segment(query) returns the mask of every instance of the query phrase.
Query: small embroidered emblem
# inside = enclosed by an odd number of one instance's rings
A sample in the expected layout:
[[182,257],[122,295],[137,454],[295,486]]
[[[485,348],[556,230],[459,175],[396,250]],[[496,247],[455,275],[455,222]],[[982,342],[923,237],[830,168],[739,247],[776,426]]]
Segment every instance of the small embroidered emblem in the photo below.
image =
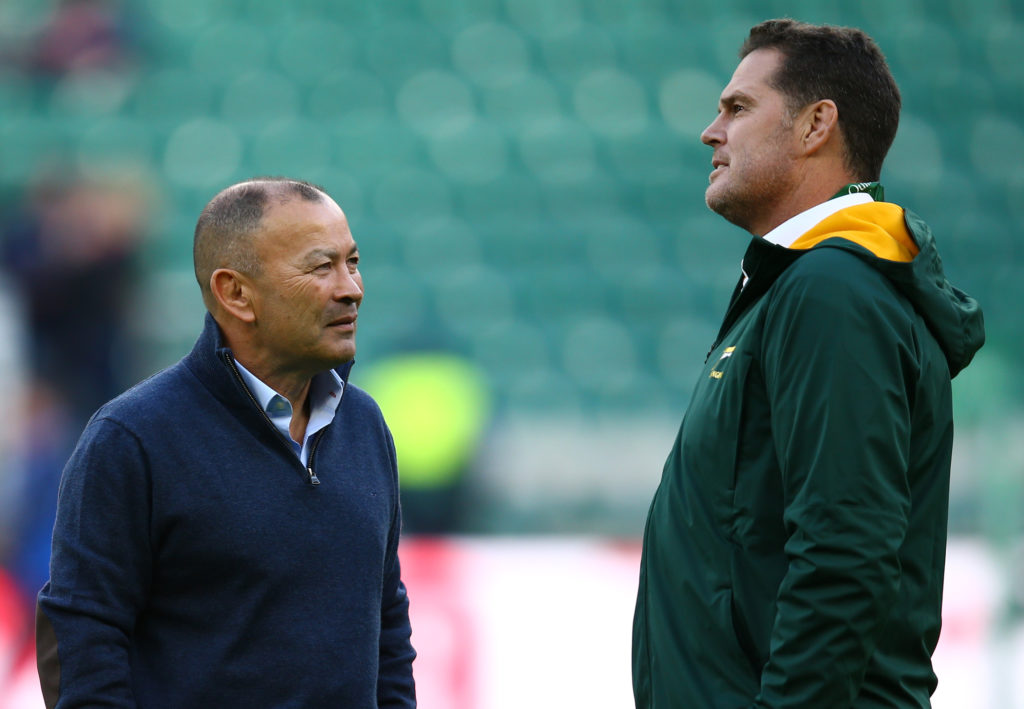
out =
[[710,372],[710,377],[716,379],[721,379],[724,375],[722,368],[726,360],[732,355],[735,350],[735,346],[731,346],[724,349],[723,353]]

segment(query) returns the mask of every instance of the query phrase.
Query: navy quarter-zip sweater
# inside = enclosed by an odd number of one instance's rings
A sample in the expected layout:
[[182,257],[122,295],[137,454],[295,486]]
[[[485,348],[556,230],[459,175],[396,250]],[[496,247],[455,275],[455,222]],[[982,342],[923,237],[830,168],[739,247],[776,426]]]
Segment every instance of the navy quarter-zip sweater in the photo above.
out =
[[[37,638],[40,675],[47,707],[234,708],[274,707],[362,709],[415,706],[407,596],[401,579],[397,549],[401,524],[396,459],[391,435],[375,402],[357,387],[347,384],[334,421],[320,433],[309,463],[318,485],[248,393],[211,316],[191,354],[102,407],[90,421],[66,467],[60,489],[49,580],[37,598]],[[346,381],[351,364],[337,370]]]

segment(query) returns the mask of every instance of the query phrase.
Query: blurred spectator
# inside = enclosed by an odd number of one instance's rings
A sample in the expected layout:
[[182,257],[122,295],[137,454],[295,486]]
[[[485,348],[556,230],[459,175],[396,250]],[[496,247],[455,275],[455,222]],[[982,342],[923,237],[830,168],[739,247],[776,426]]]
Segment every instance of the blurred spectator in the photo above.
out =
[[0,410],[0,566],[4,565],[16,549],[14,536],[15,516],[19,510],[23,474],[21,437],[26,365],[24,319],[22,304],[8,277],[0,269],[0,398],[5,404]]
[[30,188],[26,201],[7,218],[0,247],[2,262],[16,283],[25,302],[29,335],[29,360],[33,376],[68,402],[73,416],[83,417],[123,389],[130,374],[126,371],[131,355],[126,336],[126,312],[135,278],[136,254],[147,219],[146,201],[140,189],[112,180],[81,179],[64,175],[47,175]]
[[119,3],[108,0],[60,0],[29,48],[27,57],[28,69],[41,76],[59,77],[68,74],[121,68],[130,62],[134,54]]
[[127,309],[133,298],[137,253],[148,216],[148,197],[138,180],[78,177],[66,171],[47,171],[30,186],[21,204],[7,210],[0,231],[0,394],[5,404],[0,412],[0,609],[8,622],[0,625],[0,706],[25,707],[38,696],[31,625],[32,599],[46,580],[58,485],[63,466],[86,417],[100,404],[120,392],[132,375],[133,350],[127,336]]
[[1,520],[9,547],[0,559],[25,597],[32,600],[48,577],[51,537],[55,519],[57,492],[64,464],[73,448],[79,429],[71,420],[66,403],[45,383],[37,381],[27,393],[26,403],[18,429],[22,436],[18,446],[17,465],[7,483],[5,492],[13,504],[3,511],[6,518]]

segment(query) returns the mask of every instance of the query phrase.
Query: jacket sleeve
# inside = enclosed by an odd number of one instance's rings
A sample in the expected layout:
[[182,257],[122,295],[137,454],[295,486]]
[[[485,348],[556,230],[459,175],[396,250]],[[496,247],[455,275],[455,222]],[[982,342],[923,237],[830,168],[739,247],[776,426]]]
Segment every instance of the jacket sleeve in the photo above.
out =
[[409,616],[409,600],[401,577],[398,547],[401,528],[401,512],[398,492],[397,463],[393,441],[389,431],[387,437],[388,448],[395,484],[395,499],[385,561],[383,592],[381,607],[381,627],[378,683],[378,703],[380,708],[413,709],[416,705],[412,664],[416,654],[411,643],[411,626]]
[[135,707],[130,678],[129,648],[137,614],[148,594],[151,563],[149,548],[149,494],[144,455],[136,438],[117,423],[95,418],[86,428],[63,473],[59,492],[50,566],[50,578],[37,597],[37,661],[46,707],[65,709],[88,706]]
[[815,270],[796,265],[797,275],[780,283],[766,316],[763,358],[774,445],[782,473],[787,569],[779,589],[768,660],[762,671],[761,690],[753,706],[759,709],[826,707],[837,709],[849,708],[861,689],[865,671],[900,585],[899,550],[907,531],[910,499],[907,475],[910,443],[910,381],[914,376],[914,357],[908,308],[873,269],[853,255],[834,251],[822,260],[829,268]]

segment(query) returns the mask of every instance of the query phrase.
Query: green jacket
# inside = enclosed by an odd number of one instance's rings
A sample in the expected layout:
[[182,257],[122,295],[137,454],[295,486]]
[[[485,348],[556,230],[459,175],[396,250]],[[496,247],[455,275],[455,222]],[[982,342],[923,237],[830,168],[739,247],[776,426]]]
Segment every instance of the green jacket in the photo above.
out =
[[939,635],[952,437],[951,378],[967,365],[984,340],[981,310],[973,299],[948,284],[928,226],[896,205],[879,202],[847,208],[826,220],[788,249],[754,237],[743,260],[749,281],[734,294],[717,341],[708,356],[648,514],[633,634],[633,681],[637,708],[687,709],[928,707],[936,682],[930,659]]

